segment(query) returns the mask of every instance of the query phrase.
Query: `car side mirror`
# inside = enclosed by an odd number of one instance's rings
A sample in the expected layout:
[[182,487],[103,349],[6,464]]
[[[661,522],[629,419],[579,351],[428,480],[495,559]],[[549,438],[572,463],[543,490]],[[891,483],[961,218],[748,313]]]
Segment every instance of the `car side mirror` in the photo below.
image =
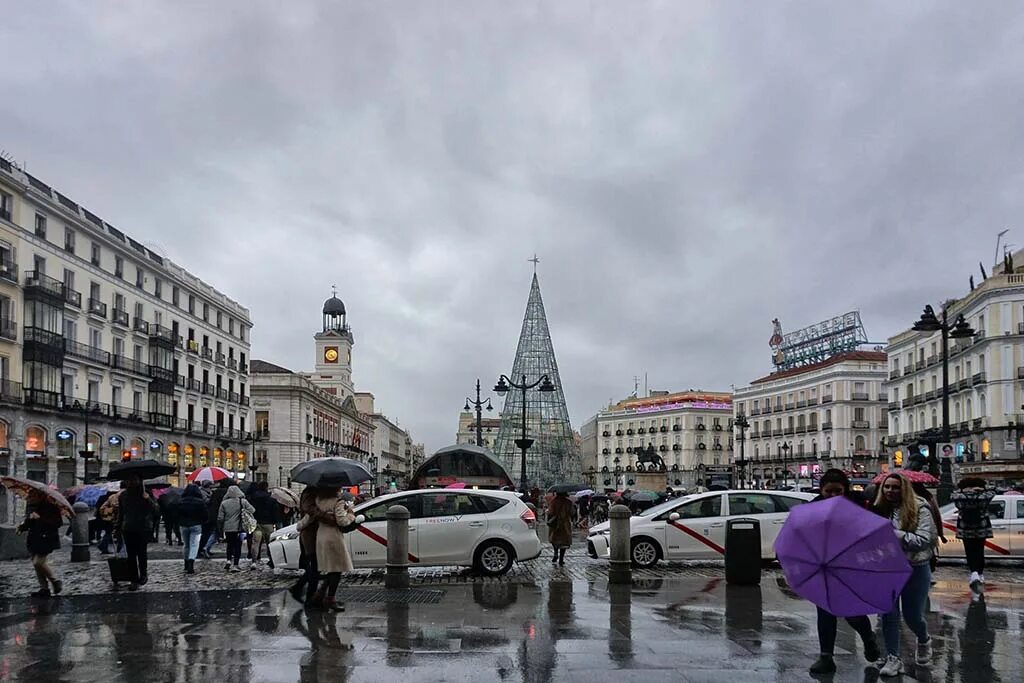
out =
[[365,516],[361,514],[355,517],[354,522],[356,524],[361,524],[366,521],[365,520]]
[[669,515],[669,520],[674,522],[679,520],[680,516],[678,512],[674,512]]

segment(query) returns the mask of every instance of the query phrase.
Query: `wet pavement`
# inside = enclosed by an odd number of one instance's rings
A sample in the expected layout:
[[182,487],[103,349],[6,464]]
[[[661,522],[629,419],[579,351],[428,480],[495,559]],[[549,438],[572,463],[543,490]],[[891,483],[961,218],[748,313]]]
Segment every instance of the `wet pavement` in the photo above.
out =
[[[817,652],[813,607],[793,595],[777,575],[767,575],[759,587],[730,587],[720,578],[645,578],[628,587],[610,587],[605,579],[575,580],[556,569],[544,580],[458,583],[417,586],[407,593],[385,591],[379,586],[350,585],[343,588],[348,610],[340,615],[308,612],[281,589],[130,593],[70,596],[47,601],[17,598],[0,601],[0,675],[2,679],[44,681],[375,681],[501,681],[534,682],[727,681],[812,681],[806,670]],[[934,587],[929,622],[936,646],[930,667],[910,666],[902,680],[987,682],[1020,681],[1024,662],[1020,638],[1024,615],[1024,583],[991,581],[984,600],[973,603],[956,570],[957,580],[942,580]],[[818,680],[877,681],[877,671],[864,663],[856,636],[842,623],[837,644],[838,674]]]

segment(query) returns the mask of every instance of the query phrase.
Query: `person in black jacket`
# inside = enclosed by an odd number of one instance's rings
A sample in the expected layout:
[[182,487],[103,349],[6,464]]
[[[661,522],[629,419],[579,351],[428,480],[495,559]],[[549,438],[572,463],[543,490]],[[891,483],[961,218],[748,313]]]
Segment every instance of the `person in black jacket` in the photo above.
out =
[[[837,671],[833,657],[838,625],[836,616],[818,606],[817,611],[817,626],[820,655],[810,668],[810,674],[829,674]],[[851,489],[849,478],[842,470],[829,469],[822,475],[819,485],[821,493],[811,503],[839,496],[843,496],[860,507],[866,507],[866,503],[862,496]],[[865,659],[872,663],[879,659],[881,655],[871,624],[869,617],[865,615],[847,618],[847,623],[860,635],[863,642]]]
[[24,521],[17,529],[18,533],[27,532],[26,545],[41,589],[30,594],[34,597],[51,597],[50,583],[52,584],[54,596],[62,591],[62,582],[56,578],[47,561],[48,554],[60,548],[59,529],[62,524],[60,508],[44,495],[36,491],[31,491],[27,497],[26,516]]
[[229,487],[233,482],[228,479],[224,479],[215,487],[207,502],[207,522],[204,524],[200,544],[199,556],[205,559],[212,559],[210,551],[218,539],[217,518],[220,506]]
[[173,505],[173,511],[184,540],[184,562],[186,574],[195,574],[194,567],[199,548],[203,528],[208,520],[208,515],[206,503],[198,486],[190,483],[186,488],[179,500]]
[[145,490],[139,477],[131,476],[123,483],[125,487],[118,499],[118,514],[115,526],[119,537],[124,543],[129,560],[137,570],[138,582],[129,584],[129,590],[137,590],[139,585],[145,585],[148,580],[148,544],[152,536],[152,518],[159,510],[155,499]]
[[269,494],[267,481],[253,483],[249,500],[255,509],[254,515],[258,526],[253,536],[253,549],[251,554],[253,562],[250,566],[255,569],[260,560],[262,547],[266,545],[269,558],[269,544],[270,536],[274,532],[278,518],[277,502]]

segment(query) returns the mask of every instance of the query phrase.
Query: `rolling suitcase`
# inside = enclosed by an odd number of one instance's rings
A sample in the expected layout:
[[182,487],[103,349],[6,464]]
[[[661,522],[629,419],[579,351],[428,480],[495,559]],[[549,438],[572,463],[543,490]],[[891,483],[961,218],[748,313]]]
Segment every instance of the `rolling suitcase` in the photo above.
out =
[[120,546],[114,556],[107,559],[111,579],[116,589],[119,582],[137,583],[139,579],[137,572],[137,567],[128,558],[123,546]]

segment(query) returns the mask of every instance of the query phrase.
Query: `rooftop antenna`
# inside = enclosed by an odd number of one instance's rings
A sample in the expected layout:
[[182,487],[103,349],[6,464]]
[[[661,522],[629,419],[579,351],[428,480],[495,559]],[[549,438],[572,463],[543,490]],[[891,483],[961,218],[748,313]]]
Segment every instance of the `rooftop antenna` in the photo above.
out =
[[995,256],[993,261],[993,265],[999,262],[1000,248],[1000,244],[1003,236],[1007,234],[1009,231],[1008,229],[1004,229],[997,234],[997,240],[995,252]]

